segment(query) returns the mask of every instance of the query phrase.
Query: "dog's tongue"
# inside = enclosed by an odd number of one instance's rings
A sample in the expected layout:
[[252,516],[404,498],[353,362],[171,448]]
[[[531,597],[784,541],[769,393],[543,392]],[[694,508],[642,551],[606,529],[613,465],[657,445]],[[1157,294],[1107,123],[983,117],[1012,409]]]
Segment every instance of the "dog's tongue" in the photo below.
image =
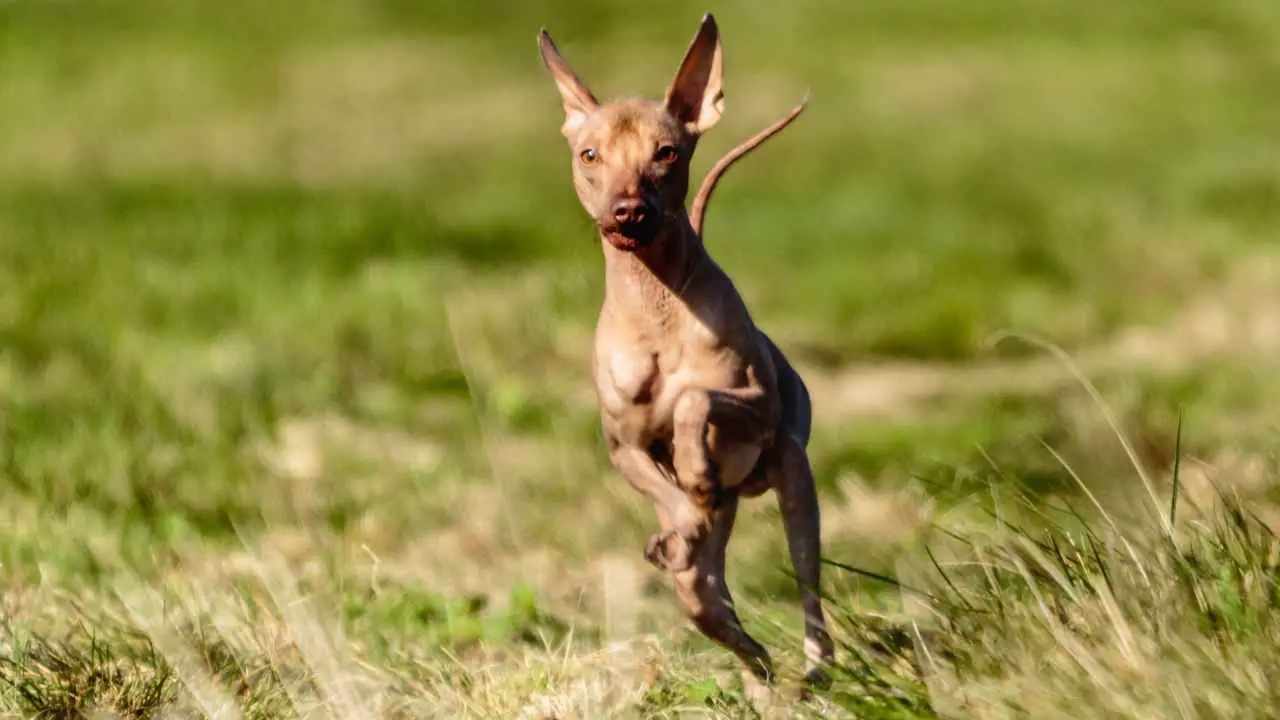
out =
[[618,231],[604,231],[604,236],[607,242],[615,248],[620,250],[629,251],[633,251],[641,246],[641,242]]

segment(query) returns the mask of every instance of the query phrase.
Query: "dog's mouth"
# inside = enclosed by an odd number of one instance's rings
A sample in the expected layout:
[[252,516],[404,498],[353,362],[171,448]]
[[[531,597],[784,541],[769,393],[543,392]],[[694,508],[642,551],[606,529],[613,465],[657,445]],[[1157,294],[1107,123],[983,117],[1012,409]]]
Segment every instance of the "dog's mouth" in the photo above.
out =
[[645,247],[653,243],[657,236],[658,222],[643,222],[641,223],[613,223],[600,225],[600,231],[605,240],[612,246],[617,249],[629,252]]

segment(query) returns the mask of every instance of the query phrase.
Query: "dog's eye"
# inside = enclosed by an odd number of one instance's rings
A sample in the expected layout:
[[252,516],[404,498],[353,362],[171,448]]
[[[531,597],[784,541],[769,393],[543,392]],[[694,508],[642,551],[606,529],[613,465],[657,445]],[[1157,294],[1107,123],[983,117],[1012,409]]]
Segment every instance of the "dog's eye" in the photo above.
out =
[[675,161],[678,156],[678,151],[673,145],[664,145],[658,148],[654,156],[655,161],[662,164],[668,164]]
[[594,164],[598,159],[598,154],[596,150],[591,148],[586,148],[579,155],[580,160],[585,164],[588,165]]

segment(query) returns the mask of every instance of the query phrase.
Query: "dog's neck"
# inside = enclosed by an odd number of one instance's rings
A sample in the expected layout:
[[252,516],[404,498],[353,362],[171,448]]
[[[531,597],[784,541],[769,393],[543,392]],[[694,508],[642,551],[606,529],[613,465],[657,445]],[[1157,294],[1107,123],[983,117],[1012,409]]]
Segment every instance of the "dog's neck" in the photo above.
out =
[[633,251],[617,249],[601,236],[605,269],[605,305],[612,312],[642,321],[663,323],[674,318],[676,308],[685,301],[680,297],[693,275],[708,258],[701,240],[691,227],[687,214],[683,212],[667,222],[652,243]]

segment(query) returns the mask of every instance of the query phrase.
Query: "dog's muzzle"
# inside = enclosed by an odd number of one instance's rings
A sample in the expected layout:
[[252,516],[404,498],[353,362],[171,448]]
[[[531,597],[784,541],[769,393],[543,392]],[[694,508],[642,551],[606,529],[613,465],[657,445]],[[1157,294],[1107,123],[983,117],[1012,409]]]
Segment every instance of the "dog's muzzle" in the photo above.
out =
[[649,245],[656,237],[660,222],[658,212],[650,203],[638,198],[622,198],[615,202],[611,208],[609,222],[601,223],[601,231],[607,241],[616,248],[627,251],[631,251]]

